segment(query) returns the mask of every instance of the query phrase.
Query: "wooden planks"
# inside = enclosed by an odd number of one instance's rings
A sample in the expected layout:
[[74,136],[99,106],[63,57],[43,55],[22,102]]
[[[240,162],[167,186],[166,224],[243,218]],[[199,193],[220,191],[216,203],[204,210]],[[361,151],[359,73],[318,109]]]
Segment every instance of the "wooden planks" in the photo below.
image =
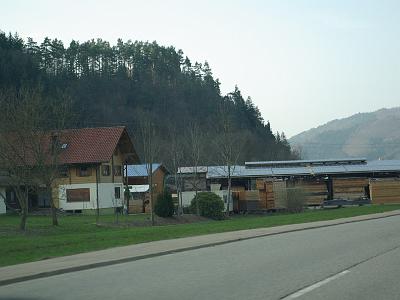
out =
[[358,199],[365,196],[365,191],[369,184],[368,178],[332,178],[333,192],[333,198],[338,199],[338,198],[352,200]]
[[275,208],[279,209],[288,207],[287,206],[287,195],[286,182],[284,181],[274,181],[273,183],[272,181],[272,185],[274,196],[274,204]]
[[325,182],[326,181],[315,181],[303,180],[296,184],[296,188],[298,188],[304,192],[305,202],[306,205],[322,205],[323,201],[327,198],[328,193],[327,186]]
[[377,204],[385,204],[400,203],[400,180],[397,178],[388,178],[386,179],[371,179],[369,183],[370,185],[370,194],[372,203]]
[[275,201],[273,188],[273,184],[271,181],[267,181],[266,183],[265,181],[266,200],[266,209],[274,209],[275,207]]

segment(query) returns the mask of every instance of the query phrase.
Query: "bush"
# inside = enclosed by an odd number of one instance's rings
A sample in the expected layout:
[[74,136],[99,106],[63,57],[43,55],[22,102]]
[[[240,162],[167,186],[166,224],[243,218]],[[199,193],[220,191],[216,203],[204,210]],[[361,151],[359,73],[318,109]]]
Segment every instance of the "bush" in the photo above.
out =
[[220,220],[224,218],[224,203],[220,197],[214,193],[208,192],[199,192],[191,202],[191,209],[192,213],[196,213],[196,202],[198,202],[199,209],[200,215],[211,219]]
[[162,217],[172,217],[172,216],[174,212],[174,205],[171,193],[167,191],[162,192],[164,193],[158,195],[157,200],[155,204],[154,211],[157,216]]
[[306,194],[302,188],[297,187],[295,188],[288,188],[287,191],[287,210],[290,212],[300,212],[304,210],[304,206],[306,205]]

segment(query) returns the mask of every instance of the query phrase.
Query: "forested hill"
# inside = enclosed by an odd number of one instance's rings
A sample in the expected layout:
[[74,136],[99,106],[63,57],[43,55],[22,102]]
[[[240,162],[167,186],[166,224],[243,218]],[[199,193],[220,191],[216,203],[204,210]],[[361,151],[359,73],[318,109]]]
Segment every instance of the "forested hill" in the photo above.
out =
[[192,63],[181,51],[171,47],[160,46],[156,42],[126,41],[118,40],[116,46],[100,39],[83,42],[73,41],[67,46],[57,39],[46,38],[40,42],[36,42],[29,38],[26,42],[17,36],[0,32],[0,89],[17,88],[29,86],[40,86],[46,96],[59,95],[60,91],[67,98],[72,100],[75,117],[73,126],[85,127],[119,125],[127,125],[130,130],[137,125],[138,116],[146,114],[156,121],[158,130],[158,143],[161,147],[158,160],[168,160],[169,130],[178,131],[182,147],[187,147],[186,135],[185,129],[196,123],[201,133],[203,149],[202,163],[215,163],[208,158],[215,157],[214,141],[218,133],[215,126],[220,122],[222,107],[224,114],[228,115],[235,129],[236,137],[240,137],[240,161],[249,160],[275,160],[295,158],[284,134],[272,134],[269,122],[265,122],[258,109],[249,97],[245,100],[238,88],[226,95],[221,95],[219,80],[214,78],[208,63]]
[[388,109],[381,109],[377,111],[366,113],[359,113],[349,117],[332,121],[320,126],[301,133],[291,138],[290,143],[296,147],[299,146],[302,150],[302,155],[306,158],[327,158],[350,157],[365,157],[369,159],[400,159],[400,134],[398,129],[400,125],[400,107]]

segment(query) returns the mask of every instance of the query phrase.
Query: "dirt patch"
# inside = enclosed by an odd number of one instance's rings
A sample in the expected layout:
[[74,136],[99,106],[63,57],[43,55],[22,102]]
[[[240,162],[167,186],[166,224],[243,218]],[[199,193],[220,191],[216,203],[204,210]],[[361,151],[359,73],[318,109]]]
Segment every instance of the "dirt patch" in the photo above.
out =
[[[203,217],[195,215],[190,214],[186,214],[181,216],[174,216],[170,218],[162,218],[155,215],[155,226],[175,225],[182,224],[195,223],[207,221],[211,221],[210,219]],[[129,221],[122,220],[118,223],[114,222],[101,222],[96,225],[106,227],[138,227],[151,226],[151,221],[149,217],[143,220]]]

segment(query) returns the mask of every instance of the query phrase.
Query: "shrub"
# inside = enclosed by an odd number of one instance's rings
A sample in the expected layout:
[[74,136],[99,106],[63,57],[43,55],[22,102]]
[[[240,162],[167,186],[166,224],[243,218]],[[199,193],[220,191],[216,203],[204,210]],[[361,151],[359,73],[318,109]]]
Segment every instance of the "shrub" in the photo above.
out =
[[290,212],[300,212],[304,210],[304,206],[306,205],[306,194],[302,188],[296,187],[294,188],[288,188],[287,191],[287,210]]
[[155,204],[154,211],[157,216],[162,217],[170,217],[173,215],[174,211],[174,205],[171,193],[167,191],[162,192],[164,193],[158,195],[157,200]]
[[214,193],[208,192],[199,192],[191,202],[191,209],[192,213],[196,213],[196,202],[198,201],[200,215],[211,219],[220,220],[224,218],[224,203],[220,197]]

